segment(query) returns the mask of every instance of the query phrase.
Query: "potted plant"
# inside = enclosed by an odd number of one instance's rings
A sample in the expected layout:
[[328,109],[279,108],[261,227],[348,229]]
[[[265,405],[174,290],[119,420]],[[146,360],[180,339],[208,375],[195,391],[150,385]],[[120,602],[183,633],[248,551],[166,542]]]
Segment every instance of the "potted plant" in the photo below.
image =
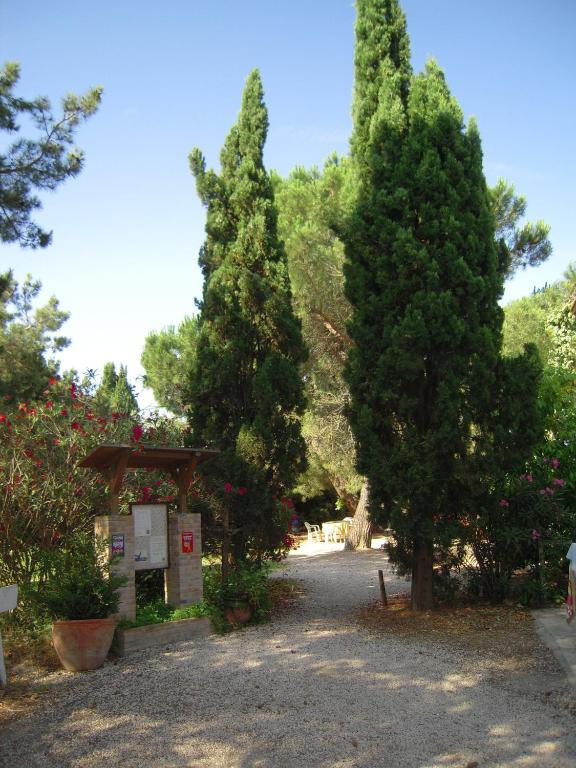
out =
[[87,534],[78,534],[50,554],[48,576],[36,590],[34,600],[52,620],[52,641],[57,654],[64,668],[70,671],[83,671],[95,669],[102,665],[109,651],[113,639],[116,622],[112,615],[117,612],[119,599],[118,588],[125,583],[125,578],[111,573],[106,541]]

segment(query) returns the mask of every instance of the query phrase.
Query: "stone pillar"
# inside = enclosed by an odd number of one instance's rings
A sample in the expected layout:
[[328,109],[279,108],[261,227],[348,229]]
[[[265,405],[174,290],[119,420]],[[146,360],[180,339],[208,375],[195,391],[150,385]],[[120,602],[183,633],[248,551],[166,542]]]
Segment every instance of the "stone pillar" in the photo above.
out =
[[180,513],[168,516],[168,533],[169,567],[165,572],[165,597],[168,604],[178,607],[200,602],[203,596],[202,569],[201,515],[197,513]]
[[[103,537],[108,541],[110,557],[113,553],[113,544],[115,552],[115,561],[111,568],[112,572],[126,577],[127,581],[124,586],[119,589],[120,599],[117,617],[124,619],[134,620],[136,615],[135,573],[134,562],[134,521],[131,515],[96,516],[95,523],[95,534]],[[118,552],[123,542],[123,555]]]

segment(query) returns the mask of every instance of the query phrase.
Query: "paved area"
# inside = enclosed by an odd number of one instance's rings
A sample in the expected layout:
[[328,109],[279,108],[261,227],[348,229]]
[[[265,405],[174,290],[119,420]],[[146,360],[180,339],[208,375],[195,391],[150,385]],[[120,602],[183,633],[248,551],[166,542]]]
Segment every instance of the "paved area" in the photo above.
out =
[[286,573],[302,582],[305,593],[297,608],[271,623],[225,636],[140,652],[83,675],[59,674],[40,708],[6,727],[0,736],[0,767],[5,768],[306,768],[538,768],[573,768],[576,764],[576,722],[568,711],[552,706],[542,692],[517,685],[514,678],[497,679],[464,654],[416,639],[370,631],[357,623],[355,612],[378,596],[377,569],[385,570],[389,595],[408,588],[388,570],[382,551],[343,552],[333,545],[317,545],[290,555]]
[[576,618],[569,625],[566,620],[566,612],[564,606],[532,611],[537,629],[541,638],[554,654],[563,668],[570,683],[576,687]]

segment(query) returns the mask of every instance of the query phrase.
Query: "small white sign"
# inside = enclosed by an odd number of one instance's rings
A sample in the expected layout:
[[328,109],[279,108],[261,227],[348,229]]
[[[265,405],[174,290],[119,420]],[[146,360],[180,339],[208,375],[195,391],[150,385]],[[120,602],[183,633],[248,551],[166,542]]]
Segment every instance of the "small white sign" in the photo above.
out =
[[[0,613],[6,612],[14,609],[17,604],[17,599],[18,589],[17,585],[10,585],[5,587],[0,587]],[[7,683],[7,678],[4,660],[3,651],[2,639],[0,634],[0,686],[6,687]]]
[[0,587],[0,613],[6,612],[16,608],[17,602],[18,589],[17,585],[11,585],[4,587]]

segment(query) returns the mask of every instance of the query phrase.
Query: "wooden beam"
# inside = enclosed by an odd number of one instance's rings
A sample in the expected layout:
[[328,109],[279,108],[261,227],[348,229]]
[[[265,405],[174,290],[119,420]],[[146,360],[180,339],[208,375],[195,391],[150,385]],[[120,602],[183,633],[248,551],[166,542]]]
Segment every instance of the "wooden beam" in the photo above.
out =
[[110,491],[112,495],[118,495],[121,489],[131,451],[131,449],[124,449],[114,464],[110,467]]
[[178,504],[180,513],[185,513],[188,511],[187,504],[187,496],[188,490],[192,481],[198,460],[198,456],[192,456],[185,466],[171,471],[172,477],[176,480],[178,487]]

